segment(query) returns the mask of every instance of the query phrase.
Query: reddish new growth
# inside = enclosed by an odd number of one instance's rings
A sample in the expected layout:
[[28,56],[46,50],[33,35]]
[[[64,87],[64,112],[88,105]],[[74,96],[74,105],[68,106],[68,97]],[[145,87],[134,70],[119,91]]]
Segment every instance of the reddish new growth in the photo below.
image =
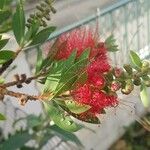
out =
[[118,102],[117,96],[108,94],[104,89],[106,82],[104,77],[104,73],[108,72],[110,70],[110,66],[108,60],[107,53],[107,49],[104,42],[100,42],[99,39],[97,32],[96,35],[92,30],[84,28],[81,29],[77,29],[65,34],[61,35],[58,40],[58,44],[59,43],[57,47],[59,50],[55,57],[56,61],[57,60],[67,59],[70,55],[76,48],[77,52],[77,57],[80,56],[85,49],[90,48],[90,54],[89,59],[90,63],[87,67],[86,69],[88,77],[86,82],[83,86],[83,84],[77,85],[75,89],[71,91],[71,94],[74,99],[75,100],[82,104],[87,104],[91,106],[91,108],[88,113],[91,113],[95,115],[102,112],[104,108],[115,106]]

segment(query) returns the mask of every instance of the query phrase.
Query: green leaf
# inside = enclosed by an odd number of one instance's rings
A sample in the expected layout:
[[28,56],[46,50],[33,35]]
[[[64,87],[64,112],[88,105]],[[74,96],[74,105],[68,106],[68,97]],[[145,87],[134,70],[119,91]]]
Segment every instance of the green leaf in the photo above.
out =
[[16,54],[12,51],[6,50],[2,50],[4,51],[0,51],[0,64],[3,64],[11,59],[13,59],[15,55]]
[[35,45],[45,42],[47,40],[51,33],[55,31],[56,27],[52,26],[53,27],[49,27],[44,29],[36,34],[33,39],[31,43],[31,45]]
[[131,61],[133,64],[134,65],[138,68],[141,68],[142,67],[142,63],[140,57],[137,55],[138,54],[133,51],[130,51],[130,57]]
[[141,85],[140,94],[141,100],[144,106],[145,107],[149,107],[150,105],[150,100],[148,95],[147,88],[144,84]]
[[9,139],[3,142],[1,142],[0,147],[0,149],[5,150],[14,150],[18,149],[22,147],[29,141],[33,138],[32,135],[29,134],[28,131],[23,131],[18,133],[17,133],[13,135],[10,137],[9,138]]
[[55,63],[54,61],[54,63],[51,69],[50,68],[50,73],[49,73],[44,86],[44,94],[46,92],[50,92],[48,91],[53,92],[56,90],[56,89],[59,83],[61,76],[62,76],[63,62],[59,61],[61,62],[57,62]]
[[31,43],[33,38],[35,37],[37,32],[38,32],[39,28],[39,24],[37,23],[32,23],[30,27],[26,33],[25,32],[24,41],[25,46],[31,45],[29,44]]
[[7,22],[5,21],[11,17],[11,11],[9,10],[0,10],[0,24],[1,24],[5,22]]
[[64,92],[70,90],[68,89],[72,89],[71,88],[78,77],[78,75],[79,77],[81,73],[82,75],[82,69],[85,68],[86,64],[87,66],[89,54],[89,49],[88,49],[83,52],[83,53],[75,63],[71,65],[70,65],[69,69],[67,66],[66,68],[67,64],[66,62],[63,67],[63,71],[62,71],[63,73],[57,88],[56,88],[55,92],[54,97]]
[[33,147],[23,146],[23,148],[22,146],[20,150],[37,150],[37,149]]
[[5,6],[9,7],[7,6],[14,0],[0,0],[0,8],[2,11],[5,7]]
[[43,61],[42,51],[38,46],[37,51],[37,57],[36,66],[36,70],[35,74],[39,73],[41,69]]
[[0,50],[8,43],[9,39],[3,39],[1,40],[0,41]]
[[2,84],[6,81],[5,80],[4,78],[0,76],[0,84]]
[[107,50],[111,52],[115,52],[119,50],[118,48],[118,44],[117,46],[116,41],[113,35],[109,36],[105,41],[105,44],[107,48]]
[[86,71],[83,72],[79,75],[78,76],[72,87],[73,89],[78,83],[83,84],[87,81],[87,79],[88,75]]
[[59,126],[54,125],[50,127],[50,130],[53,130],[50,132],[57,136],[64,141],[70,141],[78,145],[79,146],[83,147],[82,143],[81,142],[76,135],[70,132],[65,131],[58,127]]
[[[46,129],[46,132],[43,137],[41,137],[39,144],[38,142],[39,146],[39,150],[40,150],[54,137],[56,136],[50,132],[48,126]],[[37,150],[37,149],[36,148],[36,150]]]
[[6,120],[6,117],[2,114],[0,112],[0,120]]
[[42,123],[41,120],[40,116],[36,116],[31,114],[31,115],[26,116],[28,117],[22,117],[14,121],[13,126],[14,128],[20,121],[24,120],[22,121],[26,120],[27,122],[27,126],[28,128],[32,128],[36,126],[38,126]]
[[54,93],[59,85],[61,79],[63,74],[64,74],[67,69],[68,69],[69,65],[72,65],[74,63],[76,54],[74,51],[69,58],[65,61],[64,62],[62,61],[54,63],[53,67],[52,67],[45,83],[45,86],[44,91],[49,91]]
[[81,104],[75,101],[71,100],[65,100],[66,107],[72,112],[76,114],[80,114],[84,112],[85,112],[91,108],[89,105]]
[[51,99],[64,92],[70,90],[76,80],[80,75],[83,71],[82,70],[84,69],[88,62],[89,53],[89,49],[88,49],[83,52],[83,54],[76,60],[75,61],[76,52],[74,51],[67,60],[54,63],[54,65],[51,69],[44,86],[44,93],[46,92],[50,92],[54,95],[52,96],[51,94]]
[[75,123],[69,116],[65,116],[61,110],[60,112],[60,108],[56,107],[51,103],[51,104],[47,102],[42,102],[44,103],[44,107],[47,112],[49,117],[53,120],[55,124],[64,130],[68,131],[69,132],[75,132],[79,130],[80,128],[81,130],[81,126]]
[[4,9],[3,8],[5,4],[6,0],[0,0],[0,9]]
[[79,120],[89,123],[96,124],[100,124],[100,121],[97,116],[88,112],[85,112],[81,114],[77,114],[73,113],[66,107],[62,105],[60,105],[61,108],[67,112],[69,112],[67,113],[73,116],[73,117]]
[[36,126],[39,126],[42,122],[41,123],[41,118],[38,116],[32,115],[30,115],[26,117],[27,123],[28,128],[32,128]]
[[25,16],[23,6],[23,4],[22,0],[19,0],[19,3],[17,5],[16,11],[13,17],[13,24],[12,22],[13,26],[13,30],[17,43],[21,46],[23,46],[23,41],[25,30]]

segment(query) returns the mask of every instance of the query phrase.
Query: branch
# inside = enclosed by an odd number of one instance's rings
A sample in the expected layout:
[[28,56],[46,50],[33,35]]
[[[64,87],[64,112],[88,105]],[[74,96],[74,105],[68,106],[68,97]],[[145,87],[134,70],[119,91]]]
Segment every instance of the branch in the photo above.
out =
[[33,101],[40,100],[45,100],[44,97],[40,96],[42,95],[35,96],[37,95],[31,95],[23,93],[11,91],[5,88],[0,87],[0,95],[3,95],[3,97],[7,95],[13,97],[18,98],[18,99],[20,103],[20,104],[24,106],[28,101],[29,100]]
[[[26,78],[26,75],[24,74],[20,75],[25,77],[21,78],[23,79],[18,78],[18,80],[10,82],[0,85],[0,87],[5,87],[3,88],[10,87],[16,85],[22,85],[24,83],[29,84],[31,81],[43,76],[47,74],[47,72],[43,72],[37,75]],[[18,74],[17,76],[19,77]]]

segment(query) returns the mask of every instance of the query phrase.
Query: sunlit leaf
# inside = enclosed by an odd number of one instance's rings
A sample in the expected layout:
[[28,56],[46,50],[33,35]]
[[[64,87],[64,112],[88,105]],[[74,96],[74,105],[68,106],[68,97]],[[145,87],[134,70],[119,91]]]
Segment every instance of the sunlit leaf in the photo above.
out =
[[61,110],[53,105],[51,104],[53,103],[44,102],[44,107],[47,112],[49,117],[53,120],[55,124],[64,130],[68,131],[69,132],[75,132],[79,130],[80,128],[81,130],[81,126],[75,123],[69,116],[65,116],[62,111],[59,111]]
[[66,107],[62,105],[61,106],[62,110],[63,109],[75,118],[82,121],[89,123],[96,124],[100,124],[100,121],[96,115],[92,114],[89,112],[85,112],[81,114],[77,114],[73,113]]
[[66,107],[72,112],[76,114],[80,114],[90,109],[91,107],[89,105],[81,104],[75,101],[71,100],[65,100]]
[[6,120],[6,117],[2,114],[0,112],[0,120]]
[[142,63],[140,57],[137,55],[138,54],[133,51],[130,51],[130,57],[131,61],[133,64],[134,65],[139,68],[143,67],[142,66]]
[[5,80],[4,78],[0,76],[0,84],[2,84],[6,81]]
[[141,100],[143,104],[145,107],[149,107],[150,105],[150,99],[148,95],[147,87],[143,84],[141,85],[140,94]]

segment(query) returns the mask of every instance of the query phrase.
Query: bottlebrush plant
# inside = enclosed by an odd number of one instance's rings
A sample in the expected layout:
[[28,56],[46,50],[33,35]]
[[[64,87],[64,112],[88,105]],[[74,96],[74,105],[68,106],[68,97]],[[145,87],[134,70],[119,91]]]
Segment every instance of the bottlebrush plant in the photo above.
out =
[[[96,30],[86,28],[82,27],[61,35],[54,41],[49,43],[41,48],[39,46],[46,41],[51,33],[55,31],[55,27],[47,27],[46,20],[50,20],[50,12],[55,13],[55,10],[49,0],[45,0],[44,2],[37,6],[37,12],[31,14],[26,23],[22,1],[20,0],[18,3],[16,11],[13,16],[12,27],[14,35],[19,47],[16,51],[2,50],[2,49],[7,43],[9,39],[4,39],[1,35],[0,46],[1,49],[0,54],[0,62],[1,66],[0,71],[1,78],[0,91],[0,96],[2,100],[7,96],[16,97],[21,105],[25,105],[29,100],[40,101],[43,103],[48,116],[56,125],[65,130],[70,132],[74,132],[81,129],[81,125],[77,124],[72,117],[85,122],[96,124],[100,124],[100,121],[97,116],[104,113],[107,108],[116,107],[119,103],[119,98],[117,94],[117,91],[121,90],[122,94],[128,95],[134,90],[134,86],[139,86],[141,90],[140,93],[143,104],[147,107],[149,106],[148,96],[146,91],[150,84],[150,62],[145,60],[141,60],[139,56],[134,51],[130,51],[131,64],[126,64],[118,68],[111,65],[111,61],[107,54],[110,52],[114,52],[118,51],[118,47],[113,36],[108,37],[105,41],[101,41]],[[3,79],[3,74],[22,51],[31,46],[38,46],[37,55],[37,60],[35,68],[35,74],[31,77],[27,77],[26,74],[15,75],[15,81],[7,82]],[[9,86],[16,86],[21,89],[25,84],[29,84],[33,79],[43,85],[43,89],[39,95],[31,95],[8,90]]]

